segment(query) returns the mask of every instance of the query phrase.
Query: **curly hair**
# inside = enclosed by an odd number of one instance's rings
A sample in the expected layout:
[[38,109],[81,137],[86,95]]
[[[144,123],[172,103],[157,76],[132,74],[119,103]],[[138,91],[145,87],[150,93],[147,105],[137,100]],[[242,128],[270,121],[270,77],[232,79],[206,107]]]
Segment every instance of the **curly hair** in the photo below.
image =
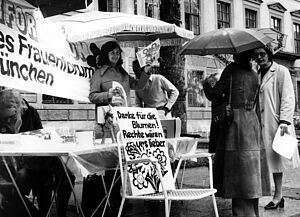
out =
[[[97,64],[100,65],[107,65],[111,66],[111,62],[109,61],[108,54],[111,51],[117,48],[119,48],[122,53],[122,50],[119,44],[115,41],[109,41],[102,45],[100,52],[99,59]],[[123,64],[123,60],[121,55],[117,63],[118,67],[119,66]]]
[[5,89],[1,91],[0,92],[0,116],[4,115],[8,110],[13,110],[17,112],[21,112],[21,107],[22,99],[20,94],[19,91],[18,91],[14,89]]

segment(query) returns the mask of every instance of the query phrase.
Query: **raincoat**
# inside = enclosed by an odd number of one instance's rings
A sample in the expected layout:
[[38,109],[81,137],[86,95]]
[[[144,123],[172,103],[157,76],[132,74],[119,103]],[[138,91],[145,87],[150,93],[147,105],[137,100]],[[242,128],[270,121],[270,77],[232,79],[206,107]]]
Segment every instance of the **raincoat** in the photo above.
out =
[[236,63],[232,63],[225,68],[219,80],[213,88],[208,83],[204,83],[205,94],[210,101],[214,100],[218,98],[224,93],[228,101],[229,96],[230,82],[230,76],[232,79],[231,104],[233,108],[234,118],[232,123],[223,130],[227,130],[226,137],[223,143],[219,143],[216,149],[215,161],[213,170],[214,176],[214,187],[218,190],[217,195],[226,198],[236,198],[253,199],[272,194],[271,193],[270,179],[268,167],[267,162],[265,147],[262,139],[261,130],[259,119],[255,110],[255,102],[257,93],[259,86],[257,73],[248,66],[242,66]]
[[[293,124],[293,118],[295,106],[295,96],[291,77],[289,72],[287,68],[274,62],[273,63],[268,72],[264,76],[261,82],[259,94],[260,109],[262,126],[263,137],[266,148],[268,160],[269,160],[270,172],[283,172],[284,168],[290,163],[287,159],[274,152],[272,148],[272,143],[279,125],[279,121],[282,120],[290,122],[291,124],[288,129],[291,135],[295,136],[295,132]],[[299,153],[295,151],[292,162],[294,167],[299,167]]]

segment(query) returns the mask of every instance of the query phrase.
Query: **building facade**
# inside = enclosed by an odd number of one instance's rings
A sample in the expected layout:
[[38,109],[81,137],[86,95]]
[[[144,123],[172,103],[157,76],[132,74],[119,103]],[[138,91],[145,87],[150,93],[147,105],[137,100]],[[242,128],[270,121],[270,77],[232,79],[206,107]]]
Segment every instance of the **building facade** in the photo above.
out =
[[[191,30],[197,35],[219,28],[225,27],[242,28],[272,28],[286,35],[286,39],[285,46],[275,55],[275,60],[289,68],[294,83],[297,105],[295,109],[295,114],[300,115],[300,104],[299,106],[300,95],[300,0],[294,0],[195,0],[94,0],[86,10],[94,10],[120,12],[143,15],[166,21],[171,17],[173,21],[178,21],[181,27]],[[211,114],[210,113],[210,103],[205,96],[201,84],[201,80],[211,73],[220,73],[225,66],[222,59],[211,56],[199,57],[201,56],[186,56],[182,68],[184,74],[185,86],[187,89],[185,97],[186,113],[186,117],[187,121],[186,130],[191,133],[199,133],[207,136],[209,128]],[[95,119],[94,104],[86,103],[39,94],[29,93],[23,93],[24,97],[34,106],[39,110],[44,125],[58,127],[64,125],[76,129],[92,129]],[[135,52],[134,48],[125,48],[125,53],[130,55],[125,57],[125,69],[132,73],[131,64]]]

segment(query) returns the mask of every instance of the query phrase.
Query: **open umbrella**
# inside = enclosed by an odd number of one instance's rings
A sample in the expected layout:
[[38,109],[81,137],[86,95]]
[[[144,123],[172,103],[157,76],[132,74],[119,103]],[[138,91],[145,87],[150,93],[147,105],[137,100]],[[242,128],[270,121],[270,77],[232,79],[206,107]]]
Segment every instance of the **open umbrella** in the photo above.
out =
[[250,29],[223,28],[224,29],[219,29],[204,33],[194,38],[190,41],[180,50],[179,55],[193,55],[226,54],[235,54],[262,46],[272,41],[272,38],[260,32]]
[[165,43],[171,43],[175,40],[179,39],[190,39],[194,37],[193,32],[179,27],[174,24],[172,24],[156,19],[145,16],[129,14],[117,12],[110,12],[92,11],[90,12],[79,13],[66,17],[61,18],[55,22],[62,27],[69,42],[75,42],[93,40],[104,36],[114,37],[119,42],[145,42],[144,45],[147,45],[158,38],[160,39],[162,45]]
[[278,52],[284,48],[285,47],[287,35],[280,32],[273,28],[258,28],[253,30],[257,31],[263,33],[263,34],[268,36],[272,38],[274,40],[270,43],[272,43],[274,50],[274,54]]

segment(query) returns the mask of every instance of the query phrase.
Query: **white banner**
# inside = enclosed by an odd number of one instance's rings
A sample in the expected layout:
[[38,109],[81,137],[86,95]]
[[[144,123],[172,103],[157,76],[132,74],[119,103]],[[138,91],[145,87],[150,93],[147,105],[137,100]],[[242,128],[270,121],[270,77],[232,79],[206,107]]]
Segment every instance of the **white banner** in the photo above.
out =
[[5,86],[31,92],[51,95],[66,98],[88,102],[89,86],[89,81],[95,69],[87,65],[86,58],[89,54],[89,45],[79,43],[73,44],[69,44],[64,37],[62,30],[49,21],[44,19],[38,10],[24,1],[16,0],[0,0],[0,86]]

